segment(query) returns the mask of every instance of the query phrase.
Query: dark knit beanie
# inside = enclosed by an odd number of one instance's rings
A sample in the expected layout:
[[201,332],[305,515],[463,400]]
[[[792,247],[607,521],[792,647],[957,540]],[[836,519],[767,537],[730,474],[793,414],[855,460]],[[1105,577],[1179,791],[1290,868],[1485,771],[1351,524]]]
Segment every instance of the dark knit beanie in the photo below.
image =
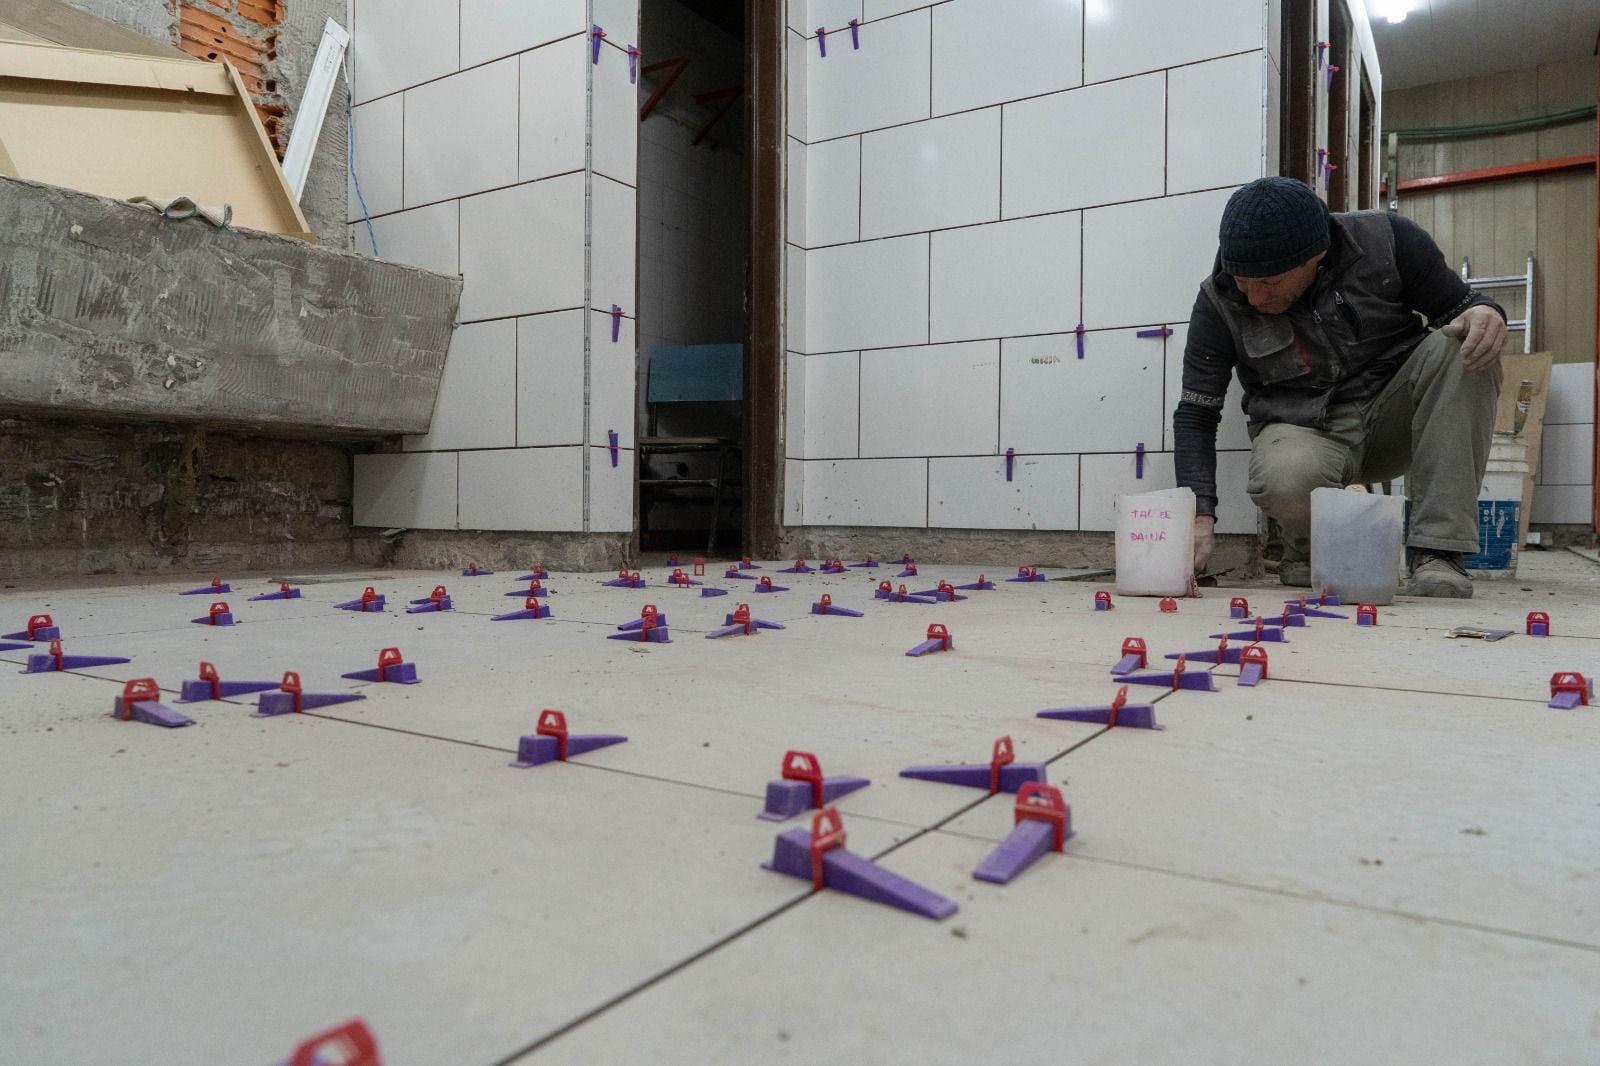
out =
[[1265,277],[1283,273],[1299,266],[1329,247],[1329,225],[1327,208],[1315,192],[1301,181],[1285,177],[1262,177],[1235,191],[1224,208],[1219,231],[1221,265],[1224,273],[1241,277]]

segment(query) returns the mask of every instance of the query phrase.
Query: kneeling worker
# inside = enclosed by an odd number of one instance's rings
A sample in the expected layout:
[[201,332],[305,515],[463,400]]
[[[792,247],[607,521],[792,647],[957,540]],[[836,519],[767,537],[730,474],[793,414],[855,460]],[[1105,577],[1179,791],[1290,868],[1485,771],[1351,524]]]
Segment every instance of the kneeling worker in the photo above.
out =
[[1233,194],[1222,213],[1219,256],[1194,305],[1184,357],[1181,399],[1173,415],[1177,482],[1197,495],[1195,570],[1203,574],[1215,547],[1215,439],[1231,377],[1237,371],[1252,440],[1247,489],[1253,502],[1280,525],[1284,538],[1280,577],[1284,585],[1310,586],[1311,490],[1381,482],[1404,475],[1411,508],[1408,539],[1411,595],[1470,598],[1473,587],[1461,560],[1478,549],[1477,499],[1490,447],[1502,374],[1500,359],[1507,332],[1504,312],[1450,270],[1433,239],[1413,221],[1384,212],[1331,213],[1312,189],[1293,179],[1274,177],[1255,180]]

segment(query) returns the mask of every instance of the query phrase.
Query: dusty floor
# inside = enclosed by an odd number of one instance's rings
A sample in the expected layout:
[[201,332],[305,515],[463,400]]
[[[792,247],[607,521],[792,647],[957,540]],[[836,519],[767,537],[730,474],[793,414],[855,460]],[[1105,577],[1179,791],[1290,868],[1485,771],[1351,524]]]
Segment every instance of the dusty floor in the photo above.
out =
[[[26,651],[0,652],[0,1063],[275,1063],[308,1035],[354,1015],[368,1020],[390,1066],[543,1062],[985,1062],[1013,1059],[1083,1063],[1600,1063],[1600,708],[1546,709],[1552,672],[1600,673],[1600,565],[1568,553],[1525,556],[1519,581],[1480,586],[1473,602],[1397,602],[1374,629],[1318,618],[1270,649],[1269,680],[1252,690],[1218,667],[1216,693],[1134,690],[1155,704],[1163,733],[1043,720],[1036,710],[1108,702],[1122,638],[1145,636],[1153,656],[1213,647],[1233,594],[1281,611],[1282,588],[1218,589],[1163,616],[1154,601],[1119,598],[1111,614],[1092,611],[1093,584],[1005,584],[952,605],[886,605],[870,591],[899,568],[771,577],[792,591],[756,596],[750,583],[707,578],[732,596],[665,587],[659,566],[644,591],[604,588],[601,575],[552,574],[549,620],[489,622],[488,615],[521,607],[514,574],[359,573],[305,584],[298,601],[245,602],[274,585],[233,574],[233,628],[195,626],[213,597],[175,595],[196,582],[0,591],[0,630],[50,613],[70,654],[128,656],[133,662],[53,675],[19,674]],[[826,773],[868,776],[873,784],[838,801],[852,850],[957,901],[959,913],[935,922],[763,870],[782,825],[754,817],[787,749],[815,751]],[[970,872],[1011,828],[1014,797],[897,777],[908,764],[985,761],[1002,733],[1064,789],[1078,836],[1004,887],[973,880]],[[278,718],[254,717],[255,695],[179,707],[176,690],[204,658],[227,679],[270,680],[295,669],[309,692],[362,692],[366,700]],[[628,742],[533,770],[507,767],[544,707],[564,709],[575,733],[624,733]],[[196,725],[174,731],[112,719],[122,681],[147,675]],[[603,639],[649,602],[666,613],[673,643],[641,645]],[[416,687],[343,681],[393,645],[418,667]],[[711,642],[702,637],[741,601],[788,629]],[[399,608],[444,582],[454,612],[410,617]],[[934,620],[950,627],[954,652],[906,658]],[[332,610],[370,583],[390,598],[383,615]],[[1517,629],[1496,644],[1445,638],[1459,624]],[[973,580],[976,568],[928,568],[911,588]],[[865,618],[818,618],[808,608],[824,591]],[[1550,612],[1555,636],[1520,635],[1532,609]]]

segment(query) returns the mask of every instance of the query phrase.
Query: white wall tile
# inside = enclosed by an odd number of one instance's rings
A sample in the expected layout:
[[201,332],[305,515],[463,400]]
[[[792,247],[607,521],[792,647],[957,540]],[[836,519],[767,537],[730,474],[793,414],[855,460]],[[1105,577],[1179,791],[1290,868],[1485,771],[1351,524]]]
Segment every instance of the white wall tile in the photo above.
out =
[[861,139],[861,238],[867,239],[996,220],[999,216],[1000,162],[1000,108],[987,109],[901,126],[864,135]]
[[1162,195],[1165,166],[1163,131],[1165,120],[1165,74],[1160,73],[1067,91],[1005,106],[1003,207],[1007,218]]
[[639,43],[640,15],[639,0],[592,0],[593,21],[607,31],[609,42],[625,49],[629,43]]
[[359,178],[359,197],[356,182],[347,175],[347,219],[354,221],[363,218],[362,197],[367,215],[387,214],[402,208],[403,159],[402,154],[404,94],[395,94],[355,108],[352,112],[355,175]]
[[353,525],[389,528],[452,529],[456,527],[458,452],[436,452],[432,453],[402,453],[358,454],[354,458]]
[[635,322],[626,316],[620,320],[616,344],[611,341],[611,315],[590,311],[591,325],[589,408],[590,442],[592,446],[609,447],[608,431],[616,430],[620,448],[630,449],[634,447],[636,436],[636,397],[638,366]]
[[819,56],[814,40],[804,50],[808,140],[815,141],[926,118],[929,114],[930,22],[928,10],[920,10],[861,29],[861,49],[850,48],[848,34],[831,42],[826,59]]
[[584,311],[575,310],[517,319],[517,442],[518,446],[575,445],[582,441],[584,386]]
[[925,8],[938,0],[863,0],[864,20],[877,20],[920,8]]
[[461,203],[461,268],[467,280],[460,313],[463,321],[582,306],[584,299],[584,175],[573,174],[468,198]]
[[595,172],[629,185],[638,185],[639,95],[637,85],[629,82],[627,54],[612,48],[603,48],[600,62],[593,70],[593,165]]
[[583,169],[586,154],[588,37],[575,37],[527,52],[512,62],[520,63],[520,90],[519,129],[513,149],[517,154],[517,180],[527,181]]
[[1082,0],[1006,0],[1002,6],[991,0],[954,0],[933,7],[933,114],[946,114],[1071,88],[1082,83]]
[[597,176],[592,185],[592,230],[590,302],[592,307],[608,312],[613,304],[621,306],[629,316],[637,314],[636,267],[636,191],[631,187]]
[[590,448],[590,505],[589,528],[590,532],[631,532],[635,527],[634,514],[636,457],[632,449],[619,449],[615,467],[608,448]]
[[1594,445],[1594,428],[1592,424],[1564,424],[1544,427],[1541,444],[1542,456],[1538,479],[1539,483],[1547,485],[1587,485],[1593,482],[1595,454]]
[[807,50],[809,43],[804,37],[791,33],[787,39],[785,80],[786,84],[786,127],[788,134],[806,143],[811,140],[809,129],[808,77]]
[[[379,258],[410,265],[448,275],[459,275],[459,204],[451,200],[412,210],[395,213],[371,220],[372,236],[376,241]],[[365,224],[354,226],[355,250],[365,252],[370,250]]]
[[507,531],[581,531],[583,523],[582,448],[533,448],[460,452],[459,523],[460,529]]
[[1594,519],[1592,486],[1577,485],[1573,486],[1534,486],[1531,521],[1540,524],[1579,524],[1591,527]]
[[[789,244],[808,246],[807,223],[807,198],[808,194],[807,167],[808,148],[804,143],[792,137],[785,137],[786,180],[785,185],[785,209],[786,239]],[[641,218],[644,217],[643,199],[641,201]],[[641,197],[645,191],[641,182]]]
[[865,457],[894,457],[989,454],[995,450],[1000,370],[999,341],[976,342],[861,352],[861,454]]
[[1595,419],[1594,398],[1596,371],[1593,362],[1555,364],[1552,368],[1551,382],[1548,394],[1545,424],[1593,423]]
[[1015,459],[1012,482],[1005,479],[1005,456],[935,459],[929,461],[929,525],[938,528],[1073,530],[1077,528],[1079,456],[1028,456]]
[[810,312],[806,298],[807,288],[808,252],[793,246],[786,246],[785,276],[786,297],[785,308],[785,333],[787,350],[804,352],[809,350],[808,344],[807,317]]
[[805,178],[806,183],[805,230],[801,243],[810,247],[856,241],[860,236],[861,153],[863,144],[859,137],[848,137],[813,145],[806,149]]
[[1211,0],[1207,3],[1174,3],[1170,0],[1116,0],[1090,3],[1086,9],[1085,82],[1096,82],[1260,48],[1264,34],[1262,0]]
[[1075,212],[932,233],[931,340],[937,342],[1072,330],[1078,321],[1080,218]]
[[803,459],[807,455],[805,406],[806,400],[806,355],[790,350],[785,358],[784,396],[785,406],[783,441],[785,459]]
[[453,333],[429,433],[403,438],[407,451],[508,447],[516,443],[516,419],[517,335],[512,319],[459,326]]
[[1209,275],[1216,255],[1218,224],[1231,188],[1087,210],[1083,214],[1083,254],[1086,267],[1083,283],[1083,319],[1090,329],[1187,321],[1202,282]]
[[[1182,396],[1182,372],[1184,351],[1189,326],[1185,323],[1169,327],[1174,332],[1166,341],[1166,387],[1163,412],[1164,449],[1171,450],[1174,443],[1172,436],[1172,416]],[[1243,390],[1235,373],[1230,382],[1225,400],[1222,419],[1217,432],[1217,448],[1224,450],[1248,450],[1253,446],[1248,433],[1248,420],[1242,408]]]
[[1168,72],[1167,168],[1167,193],[1175,193],[1247,183],[1262,174],[1264,53],[1259,51],[1177,68]]
[[1075,333],[1004,340],[1001,381],[999,449],[1014,448],[1023,453],[1054,453],[1132,451],[1141,441],[1149,451],[1159,451],[1162,443],[1164,355],[1161,341],[1137,338],[1132,330],[1089,332],[1084,337],[1085,358],[1078,360]]
[[928,236],[917,235],[809,251],[806,255],[805,315],[807,351],[822,352],[925,343],[928,339]]
[[470,67],[545,44],[568,35],[588,31],[585,0],[460,0],[460,57],[462,67]]
[[926,525],[927,493],[927,459],[830,460],[808,460],[805,464],[803,509],[806,524],[814,526],[840,525],[854,526],[921,527]]
[[406,92],[405,105],[404,199],[408,207],[513,184],[517,179],[517,60],[509,59],[447,77]]
[[824,27],[831,33],[836,30],[847,29],[850,19],[862,19],[862,0],[788,0],[786,16],[788,26],[805,36],[813,36],[818,27]]
[[354,99],[359,103],[437,78],[458,70],[458,6],[438,0],[355,0],[351,49]]
[[793,527],[803,525],[804,469],[806,463],[789,458],[785,463],[784,480],[784,514],[783,521],[786,526]]
[[860,354],[855,351],[805,357],[804,454],[806,458],[853,458],[859,455]]

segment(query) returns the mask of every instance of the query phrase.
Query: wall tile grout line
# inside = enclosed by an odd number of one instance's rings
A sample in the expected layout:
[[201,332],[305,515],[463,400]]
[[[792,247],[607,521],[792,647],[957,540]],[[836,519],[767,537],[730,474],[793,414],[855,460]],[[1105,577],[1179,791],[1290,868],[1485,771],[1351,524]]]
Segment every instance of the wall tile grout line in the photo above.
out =
[[589,32],[586,28],[521,50],[463,67],[458,64],[458,69],[453,71],[362,100],[352,105],[352,110],[385,100],[396,95],[446,80],[459,74],[471,72],[507,59],[518,58],[523,55],[577,37],[583,37]]

